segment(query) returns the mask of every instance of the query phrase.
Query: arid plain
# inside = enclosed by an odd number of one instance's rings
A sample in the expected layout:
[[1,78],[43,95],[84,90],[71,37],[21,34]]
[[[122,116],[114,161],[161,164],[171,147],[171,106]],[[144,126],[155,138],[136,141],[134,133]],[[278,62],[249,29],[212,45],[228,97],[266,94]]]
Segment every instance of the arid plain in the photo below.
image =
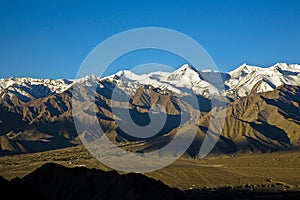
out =
[[[182,190],[201,189],[217,189],[217,188],[257,190],[270,191],[300,191],[300,153],[296,151],[289,151],[287,152],[278,152],[263,154],[253,154],[229,156],[217,156],[201,159],[181,158],[169,166],[160,170],[148,173],[145,173],[145,175],[161,181],[171,187],[175,187]],[[9,180],[18,177],[22,177],[30,173],[43,164],[51,162],[61,164],[68,167],[83,167],[100,169],[106,171],[111,170],[90,155],[88,151],[82,146],[77,146],[63,149],[37,153],[11,156],[5,156],[0,158],[0,175]]]

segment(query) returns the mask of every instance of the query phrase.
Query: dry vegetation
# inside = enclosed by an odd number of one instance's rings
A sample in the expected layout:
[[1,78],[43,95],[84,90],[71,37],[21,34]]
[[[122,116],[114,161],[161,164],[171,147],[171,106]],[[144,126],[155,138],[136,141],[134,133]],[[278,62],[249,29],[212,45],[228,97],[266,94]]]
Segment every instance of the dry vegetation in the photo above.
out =
[[[166,168],[153,172],[144,175],[160,180],[172,187],[177,187],[184,190],[202,188],[214,188],[221,187],[242,189],[277,190],[283,191],[288,190],[300,190],[300,152],[293,151],[283,152],[261,154],[248,154],[237,156],[223,156],[207,158],[203,160],[199,160],[187,158],[182,158]],[[55,162],[69,167],[82,166],[89,168],[96,168],[104,170],[111,170],[96,160],[95,160],[82,146],[68,148],[39,153],[0,157],[0,175],[8,179],[12,179],[16,177],[22,177],[31,172],[46,162]]]

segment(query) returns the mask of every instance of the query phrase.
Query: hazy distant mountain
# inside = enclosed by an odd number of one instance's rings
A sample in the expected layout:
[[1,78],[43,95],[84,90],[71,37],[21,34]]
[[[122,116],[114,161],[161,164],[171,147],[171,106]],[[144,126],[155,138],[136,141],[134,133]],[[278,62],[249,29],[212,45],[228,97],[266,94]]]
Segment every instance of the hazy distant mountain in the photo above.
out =
[[[118,145],[127,144],[128,149],[135,151],[150,151],[156,149],[169,142],[177,131],[184,131],[190,119],[197,119],[198,131],[197,136],[187,153],[191,156],[195,156],[208,129],[216,131],[217,124],[208,125],[211,112],[215,112],[217,116],[225,116],[225,123],[221,137],[213,152],[217,153],[258,152],[267,152],[282,149],[297,148],[300,144],[300,111],[299,106],[300,98],[300,65],[291,65],[280,63],[268,68],[251,67],[245,64],[228,74],[211,71],[198,71],[191,66],[185,65],[173,72],[152,72],[147,74],[139,75],[129,71],[121,71],[108,77],[98,78],[91,76],[76,80],[61,80],[19,78],[0,79],[0,155],[41,151],[81,144],[77,134],[84,134],[90,137],[94,134],[85,129],[80,133],[76,132],[72,115],[72,92],[75,87],[82,87],[94,83],[97,87],[93,94],[97,105],[96,111],[101,127],[112,141]],[[149,120],[149,112],[155,116],[159,117],[163,114],[167,114],[167,121],[164,127],[154,136],[146,140],[128,135],[119,126],[128,120],[112,114],[112,109],[116,109],[121,112],[129,110],[132,118],[139,124],[147,124]],[[74,95],[85,101],[92,94],[74,92]],[[87,119],[91,114],[88,108],[82,108],[80,115]],[[195,95],[200,106],[200,110],[191,100],[191,94]],[[181,111],[184,123],[184,127],[178,127]],[[211,99],[219,103],[215,104],[218,108],[211,109]],[[117,99],[111,100],[112,91],[117,91]],[[82,123],[87,126],[92,124],[87,120]],[[163,109],[153,106],[156,104],[162,105]],[[127,103],[125,99],[131,99]],[[227,111],[224,110],[227,103]],[[77,100],[78,106],[81,101]],[[136,142],[140,142],[137,147]]]

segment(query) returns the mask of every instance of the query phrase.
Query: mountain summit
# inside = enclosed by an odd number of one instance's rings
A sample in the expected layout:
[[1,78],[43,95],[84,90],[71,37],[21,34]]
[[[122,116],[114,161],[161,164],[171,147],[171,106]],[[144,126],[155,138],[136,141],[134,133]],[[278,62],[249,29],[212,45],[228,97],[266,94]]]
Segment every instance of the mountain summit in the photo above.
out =
[[231,77],[229,80],[225,81],[225,85],[229,88],[226,95],[231,95],[237,97],[243,97],[248,95],[251,93],[258,93],[262,92],[271,91],[282,85],[299,85],[300,81],[300,65],[294,64],[289,65],[285,63],[278,63],[268,68],[263,68],[255,66],[251,66],[244,64],[229,73]]

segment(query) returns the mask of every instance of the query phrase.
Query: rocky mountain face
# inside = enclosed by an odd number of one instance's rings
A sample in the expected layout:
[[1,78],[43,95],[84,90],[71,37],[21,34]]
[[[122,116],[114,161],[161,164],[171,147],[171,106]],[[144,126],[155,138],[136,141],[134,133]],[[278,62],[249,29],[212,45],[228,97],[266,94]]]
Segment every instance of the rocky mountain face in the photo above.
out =
[[[227,108],[218,110],[216,116],[222,118],[224,121],[221,136],[214,150],[215,151],[221,153],[226,153],[265,152],[269,152],[286,149],[299,148],[300,136],[300,125],[299,117],[300,113],[299,104],[300,86],[283,85],[272,91],[254,94],[241,98],[229,104]],[[209,118],[202,117],[199,121],[202,136],[203,135],[208,126]],[[211,125],[210,128],[217,131],[217,122],[215,125]]]
[[[212,71],[198,71],[189,65],[185,65],[173,72],[153,72],[148,74],[138,75],[128,71],[122,71],[108,77],[98,78],[92,76],[76,80],[56,80],[24,78],[18,78],[0,79],[0,155],[35,152],[66,147],[81,144],[78,134],[84,134],[92,139],[96,135],[88,129],[77,132],[72,113],[72,106],[76,105],[81,106],[93,96],[95,101],[82,107],[79,114],[83,120],[81,122],[85,127],[92,126],[92,122],[88,120],[93,114],[90,109],[91,104],[101,127],[104,132],[113,143],[122,146],[126,146],[126,150],[143,152],[152,151],[170,142],[176,133],[184,130],[192,123],[197,126],[197,134],[186,155],[195,157],[208,130],[221,134],[217,144],[211,153],[229,154],[251,152],[269,152],[279,150],[298,148],[300,144],[300,111],[299,106],[300,98],[300,65],[291,65],[280,63],[268,68],[260,68],[244,64],[230,73],[219,73]],[[122,113],[128,112],[134,122],[141,126],[145,126],[151,122],[150,115],[158,119],[162,116],[166,116],[166,121],[163,127],[154,135],[148,138],[140,138],[129,134],[122,129],[122,124],[126,124],[128,119]],[[86,86],[96,87],[93,91],[85,90],[78,92],[73,89],[88,87]],[[224,127],[220,131],[220,124]],[[214,120],[210,120],[213,114]]]

